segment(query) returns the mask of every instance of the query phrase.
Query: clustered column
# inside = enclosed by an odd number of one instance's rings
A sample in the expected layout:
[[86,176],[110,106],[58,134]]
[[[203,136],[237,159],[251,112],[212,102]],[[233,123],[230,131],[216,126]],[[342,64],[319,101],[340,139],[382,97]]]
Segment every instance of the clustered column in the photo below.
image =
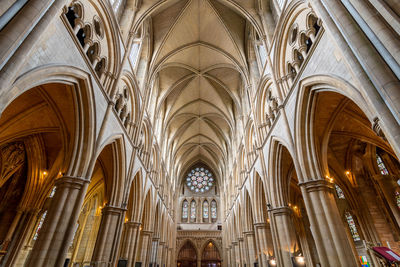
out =
[[102,210],[102,217],[99,231],[98,236],[94,250],[92,260],[97,266],[107,266],[112,263],[113,256],[116,252],[121,231],[121,227],[124,216],[126,209],[118,207],[110,206],[105,206]]
[[33,249],[27,262],[27,266],[63,266],[65,259],[65,255],[73,237],[74,225],[75,225],[79,215],[89,181],[83,178],[79,177],[64,176],[56,181],[56,191],[50,206],[40,234],[36,241]]
[[303,196],[310,222],[311,229],[316,245],[320,261],[322,267],[337,266],[358,266],[352,251],[352,248],[347,237],[342,220],[335,202],[333,191],[333,184],[325,180],[312,180],[300,184]]
[[283,206],[269,210],[270,214],[271,221],[271,225],[275,251],[276,261],[277,259],[278,266],[292,266],[292,258],[293,248],[295,244],[296,240],[294,225],[291,217],[292,213],[291,209],[287,206]]
[[124,236],[122,242],[122,247],[121,258],[129,260],[128,261],[128,266],[134,265],[135,261],[135,257],[137,249],[138,240],[140,229],[140,227],[141,223],[137,222],[129,221],[125,223]]

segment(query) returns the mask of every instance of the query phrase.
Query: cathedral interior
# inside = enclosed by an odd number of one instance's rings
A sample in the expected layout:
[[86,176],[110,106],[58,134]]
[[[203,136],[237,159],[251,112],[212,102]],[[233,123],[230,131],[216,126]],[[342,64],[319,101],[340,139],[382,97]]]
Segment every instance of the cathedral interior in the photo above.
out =
[[0,266],[57,267],[354,267],[400,266],[400,0],[1,0],[0,9]]

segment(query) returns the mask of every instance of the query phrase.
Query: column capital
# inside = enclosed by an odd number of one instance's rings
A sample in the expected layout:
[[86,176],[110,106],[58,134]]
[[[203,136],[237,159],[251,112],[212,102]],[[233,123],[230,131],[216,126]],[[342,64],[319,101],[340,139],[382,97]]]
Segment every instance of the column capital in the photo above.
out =
[[143,230],[141,231],[143,235],[149,235],[153,234],[153,231],[149,230]]
[[55,186],[58,188],[67,187],[79,189],[85,184],[91,182],[85,178],[81,177],[68,176],[64,175],[63,177],[59,178],[55,181]]
[[334,184],[326,180],[322,179],[317,179],[319,180],[312,180],[300,183],[299,184],[300,187],[304,187],[306,191],[306,192],[319,191],[332,191],[334,187]]
[[254,222],[254,227],[257,229],[263,228],[267,228],[268,227],[268,223],[266,222],[256,222],[255,224]]
[[141,222],[140,222],[129,221],[124,224],[130,227],[137,228],[139,228],[141,224]]
[[288,206],[280,206],[282,207],[278,207],[270,209],[269,212],[274,215],[280,215],[284,214],[286,215],[291,213],[292,211],[290,207]]
[[243,232],[243,233],[245,236],[254,235],[254,231],[252,230],[247,231]]
[[126,208],[119,207],[115,206],[107,205],[102,209],[102,213],[104,214],[108,214],[106,213],[110,214],[111,213],[116,214],[120,214],[127,210]]

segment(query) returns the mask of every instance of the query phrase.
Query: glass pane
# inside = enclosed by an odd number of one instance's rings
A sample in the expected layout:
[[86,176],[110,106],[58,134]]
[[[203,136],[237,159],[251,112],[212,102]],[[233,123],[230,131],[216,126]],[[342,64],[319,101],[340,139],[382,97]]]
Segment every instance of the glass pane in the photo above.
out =
[[397,206],[400,210],[400,194],[397,190],[395,193],[396,203]]
[[209,205],[207,201],[206,200],[203,204],[203,217],[204,219],[208,219],[209,217]]
[[186,180],[186,184],[190,190],[197,193],[197,192],[201,192],[202,193],[208,191],[214,184],[214,180],[212,176],[211,172],[203,167],[199,168],[195,168],[190,171],[187,175]]
[[378,167],[382,175],[388,175],[389,173],[381,157],[377,154],[376,153],[376,158]]
[[356,225],[354,221],[353,216],[348,212],[346,212],[345,215],[348,225],[350,229],[350,231],[354,241],[358,241],[361,240],[357,230]]
[[183,203],[182,208],[182,218],[187,219],[188,217],[188,201],[185,200]]
[[35,234],[33,238],[33,240],[37,240],[39,234],[42,227],[44,221],[47,214],[47,211],[45,211],[42,215],[40,219],[39,223],[35,232]]
[[336,193],[338,198],[341,199],[345,199],[345,197],[344,193],[341,188],[337,185],[335,184]]
[[214,199],[211,203],[211,217],[212,219],[216,219],[217,217],[217,207],[216,202]]
[[191,202],[191,208],[190,217],[192,221],[195,221],[196,217],[196,204],[194,200]]

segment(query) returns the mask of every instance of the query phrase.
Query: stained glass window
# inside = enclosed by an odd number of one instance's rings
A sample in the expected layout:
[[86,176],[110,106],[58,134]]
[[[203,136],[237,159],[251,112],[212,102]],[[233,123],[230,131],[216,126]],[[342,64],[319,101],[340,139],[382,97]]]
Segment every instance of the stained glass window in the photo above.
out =
[[36,229],[35,234],[33,238],[33,240],[37,240],[39,234],[42,227],[44,221],[47,214],[47,211],[45,211],[42,215],[40,219],[39,223]]
[[376,158],[378,167],[382,175],[388,175],[389,173],[381,157],[377,154],[376,153]]
[[214,199],[211,203],[211,217],[213,222],[215,222],[217,218],[217,204],[215,200]]
[[188,218],[188,201],[186,200],[184,200],[182,206],[182,221],[186,222]]
[[341,199],[345,199],[345,197],[344,193],[341,188],[337,185],[335,184],[336,193],[338,198]]
[[347,221],[352,237],[354,241],[359,241],[361,240],[357,230],[357,228],[352,215],[351,216],[350,212],[345,212],[345,217]]
[[209,216],[209,204],[207,200],[206,199],[203,203],[203,222],[208,222]]
[[195,222],[196,218],[196,202],[193,200],[192,199],[190,210],[191,208],[190,213],[190,218],[191,222]]
[[214,179],[212,173],[208,170],[202,167],[199,167],[192,169],[188,174],[186,179],[186,183],[190,190],[196,192],[196,193],[200,192],[202,193],[207,191],[212,187],[214,183]]
[[49,196],[51,198],[53,198],[55,194],[56,190],[56,186],[54,186]]
[[400,210],[400,194],[397,190],[395,193],[396,203],[397,206]]

